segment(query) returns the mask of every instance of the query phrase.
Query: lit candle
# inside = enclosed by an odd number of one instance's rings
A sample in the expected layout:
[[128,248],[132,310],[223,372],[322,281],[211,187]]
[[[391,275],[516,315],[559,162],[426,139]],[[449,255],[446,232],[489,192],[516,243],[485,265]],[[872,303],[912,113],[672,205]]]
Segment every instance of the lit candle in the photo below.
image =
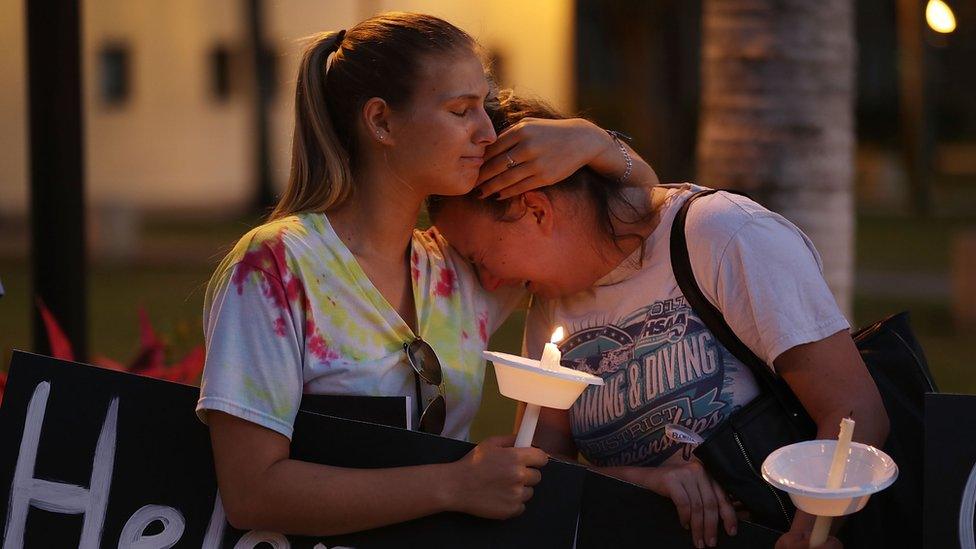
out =
[[550,342],[546,343],[544,349],[541,360],[541,367],[547,369],[554,369],[555,367],[560,365],[561,357],[561,353],[556,345],[560,341],[564,338],[564,331],[561,326],[556,328],[551,337]]
[[[515,447],[527,447],[531,446],[541,408],[538,404],[527,403],[525,408],[517,435]],[[540,363],[540,368],[548,370],[553,370],[560,365],[561,353],[555,343],[562,341],[564,334],[562,326],[556,328],[551,337],[550,342],[546,343]]]
[[[840,488],[843,480],[849,454],[855,422],[850,418],[843,418],[840,424],[840,429],[826,483],[826,488],[833,490]],[[813,548],[821,545],[826,541],[833,517],[817,516],[811,535],[809,547]]]

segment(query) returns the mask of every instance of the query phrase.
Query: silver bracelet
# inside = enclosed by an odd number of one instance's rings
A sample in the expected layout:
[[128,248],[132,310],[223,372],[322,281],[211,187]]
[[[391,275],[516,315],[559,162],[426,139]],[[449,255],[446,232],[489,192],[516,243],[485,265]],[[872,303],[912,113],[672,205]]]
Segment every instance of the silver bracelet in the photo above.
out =
[[623,184],[627,182],[631,175],[633,170],[633,161],[627,149],[620,138],[630,140],[630,137],[620,132],[613,130],[605,130],[612,138],[617,145],[623,156],[625,161],[625,169],[624,174],[617,178],[618,183]]

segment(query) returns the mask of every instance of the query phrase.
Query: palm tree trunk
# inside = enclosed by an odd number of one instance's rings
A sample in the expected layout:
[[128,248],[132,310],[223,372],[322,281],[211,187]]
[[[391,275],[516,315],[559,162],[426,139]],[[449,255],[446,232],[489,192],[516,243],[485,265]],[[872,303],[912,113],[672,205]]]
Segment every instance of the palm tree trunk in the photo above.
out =
[[823,258],[826,279],[842,309],[850,316],[853,279],[853,182],[855,63],[853,7],[851,0],[705,0],[703,10],[702,93],[698,148],[698,181],[715,188],[734,188],[746,191],[764,205],[793,221],[814,241]]

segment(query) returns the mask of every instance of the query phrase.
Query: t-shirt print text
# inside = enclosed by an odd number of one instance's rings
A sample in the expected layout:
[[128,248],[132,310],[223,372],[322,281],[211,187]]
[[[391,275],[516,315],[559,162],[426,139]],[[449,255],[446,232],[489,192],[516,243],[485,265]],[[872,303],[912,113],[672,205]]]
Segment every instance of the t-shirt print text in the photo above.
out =
[[679,450],[675,442],[665,436],[664,426],[672,422],[690,428],[705,437],[735,409],[745,403],[736,402],[734,376],[744,374],[751,376],[715,339],[681,296],[642,307],[618,322],[577,330],[561,345],[564,364],[602,377],[606,385],[588,387],[570,411],[571,426],[578,448],[589,461],[597,465],[658,465]]

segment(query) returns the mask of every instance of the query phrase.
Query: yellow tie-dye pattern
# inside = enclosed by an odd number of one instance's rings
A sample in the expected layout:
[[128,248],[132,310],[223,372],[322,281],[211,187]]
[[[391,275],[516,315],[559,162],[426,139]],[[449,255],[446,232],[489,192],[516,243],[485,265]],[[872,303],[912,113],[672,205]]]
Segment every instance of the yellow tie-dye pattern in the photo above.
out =
[[272,405],[271,412],[275,417],[292,417],[296,412],[295,408],[289,400],[276,399],[270,389],[256,381],[252,376],[245,375],[243,381],[244,386],[250,399]]

